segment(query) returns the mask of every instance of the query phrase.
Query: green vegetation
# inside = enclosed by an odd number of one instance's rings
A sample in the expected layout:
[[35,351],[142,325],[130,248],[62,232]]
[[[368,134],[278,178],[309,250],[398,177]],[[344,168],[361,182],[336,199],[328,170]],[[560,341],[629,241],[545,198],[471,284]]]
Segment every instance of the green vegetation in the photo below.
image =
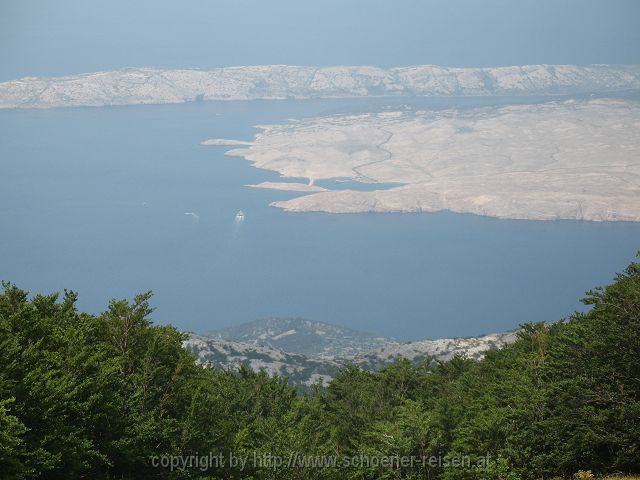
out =
[[[634,262],[608,287],[589,292],[585,302],[594,308],[554,324],[525,324],[516,343],[488,353],[481,362],[460,358],[442,363],[428,361],[419,366],[401,360],[375,374],[353,367],[342,370],[331,384],[300,396],[282,379],[242,369],[237,373],[200,368],[181,344],[184,336],[173,327],[152,325],[149,293],[137,296],[132,302],[112,301],[100,317],[77,312],[75,293],[28,297],[27,293],[7,283],[0,297],[0,479],[216,478],[293,479],[385,479],[500,480],[570,478],[580,470],[597,475],[640,472],[640,264]],[[210,468],[173,469],[154,466],[167,459],[191,460],[195,456],[208,458]],[[434,456],[441,464],[394,462],[385,465],[364,459],[420,459]],[[230,458],[241,460],[247,454],[245,465],[231,465]]]

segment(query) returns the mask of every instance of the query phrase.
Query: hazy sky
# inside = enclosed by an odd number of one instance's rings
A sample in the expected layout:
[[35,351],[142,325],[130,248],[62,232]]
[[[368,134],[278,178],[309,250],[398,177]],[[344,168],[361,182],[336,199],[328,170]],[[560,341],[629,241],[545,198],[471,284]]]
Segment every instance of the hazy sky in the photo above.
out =
[[76,0],[2,0],[0,4],[0,81],[27,75],[57,75],[133,66],[199,67],[279,63],[313,65],[348,64],[373,64],[387,66],[425,63],[456,66],[491,66],[534,63],[640,63],[640,0],[445,0],[441,1],[411,0],[378,1],[374,0],[191,0],[187,1],[137,0],[80,1]]

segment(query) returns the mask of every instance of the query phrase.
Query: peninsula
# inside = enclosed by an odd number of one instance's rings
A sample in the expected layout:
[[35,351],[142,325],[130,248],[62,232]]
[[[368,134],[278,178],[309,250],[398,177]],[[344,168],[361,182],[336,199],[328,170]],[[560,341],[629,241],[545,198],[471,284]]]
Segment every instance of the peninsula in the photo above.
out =
[[[277,171],[284,177],[309,179],[309,187],[315,180],[348,178],[363,183],[400,183],[394,188],[367,190],[324,190],[271,204],[287,211],[344,213],[367,212],[431,212],[443,210],[502,218],[541,220],[566,219],[601,221],[640,221],[640,103],[620,100],[571,101],[538,104],[437,111],[391,112],[320,117],[278,125],[263,126],[250,146],[229,150],[226,155],[243,157],[259,168]],[[287,189],[287,182],[260,185],[267,188]],[[289,189],[311,191],[295,182]]]

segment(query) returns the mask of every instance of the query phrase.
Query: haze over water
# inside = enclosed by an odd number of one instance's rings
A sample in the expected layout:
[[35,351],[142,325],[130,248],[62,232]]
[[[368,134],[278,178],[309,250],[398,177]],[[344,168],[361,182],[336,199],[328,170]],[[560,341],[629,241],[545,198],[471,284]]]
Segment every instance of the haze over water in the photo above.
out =
[[[0,276],[32,291],[47,292],[69,288],[80,292],[80,308],[99,313],[110,297],[128,297],[146,289],[156,291],[154,321],[173,323],[185,330],[202,331],[268,316],[300,316],[407,339],[476,334],[515,328],[520,322],[559,319],[577,308],[585,290],[607,282],[633,258],[640,235],[640,224],[617,223],[513,221],[447,213],[330,215],[286,213],[268,206],[269,202],[297,194],[246,188],[245,184],[277,179],[277,174],[252,168],[244,159],[224,157],[225,148],[200,146],[198,142],[211,137],[251,139],[255,131],[252,125],[363,108],[363,100],[322,101],[223,103],[0,112],[0,218],[4,240],[0,244]],[[234,224],[236,211],[244,210],[246,221]],[[198,222],[184,212],[198,214]]]
[[365,65],[396,66],[429,64],[462,67],[549,64],[640,63],[640,31],[637,27],[640,5],[636,0],[565,0],[561,2],[534,0],[487,0],[480,2],[461,0],[397,0],[386,2],[327,0],[304,2],[296,0],[192,0],[188,2],[174,2],[167,0],[112,0],[108,2],[64,0],[4,0],[0,6],[0,81],[26,76],[54,76],[141,66],[207,68],[223,66],[278,64],[322,66],[339,65]]

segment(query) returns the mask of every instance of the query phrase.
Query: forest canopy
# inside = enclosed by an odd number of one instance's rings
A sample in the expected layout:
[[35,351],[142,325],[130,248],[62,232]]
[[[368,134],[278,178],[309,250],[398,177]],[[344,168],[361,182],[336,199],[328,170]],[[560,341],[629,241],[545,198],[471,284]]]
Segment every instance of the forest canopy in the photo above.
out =
[[6,282],[0,300],[0,477],[4,479],[142,479],[163,478],[346,479],[528,479],[570,477],[580,469],[601,473],[640,472],[640,263],[631,263],[609,286],[588,292],[584,301],[591,309],[553,323],[523,324],[516,342],[488,353],[480,362],[459,357],[444,362],[426,361],[418,366],[402,359],[376,373],[345,367],[329,385],[320,385],[301,395],[283,379],[247,369],[227,371],[201,367],[182,345],[186,336],[171,325],[153,325],[150,291],[131,300],[112,300],[101,316],[78,312],[75,293],[32,295]]

